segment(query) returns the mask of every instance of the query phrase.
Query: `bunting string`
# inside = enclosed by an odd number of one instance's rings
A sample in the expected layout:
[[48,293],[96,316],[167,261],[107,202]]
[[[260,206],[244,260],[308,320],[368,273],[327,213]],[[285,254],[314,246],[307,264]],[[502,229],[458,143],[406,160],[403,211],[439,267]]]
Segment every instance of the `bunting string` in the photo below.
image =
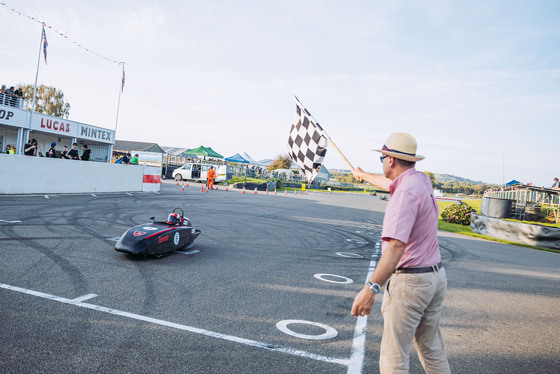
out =
[[0,6],[1,5],[15,13],[19,15],[27,18],[33,21],[41,24],[50,29],[64,38],[68,40],[78,47],[90,53],[107,61],[120,65],[122,64],[124,70],[124,62],[115,60],[104,56],[91,50],[72,39],[63,33],[55,29],[51,26],[44,22],[36,18],[25,14],[11,7],[4,2],[0,2]]

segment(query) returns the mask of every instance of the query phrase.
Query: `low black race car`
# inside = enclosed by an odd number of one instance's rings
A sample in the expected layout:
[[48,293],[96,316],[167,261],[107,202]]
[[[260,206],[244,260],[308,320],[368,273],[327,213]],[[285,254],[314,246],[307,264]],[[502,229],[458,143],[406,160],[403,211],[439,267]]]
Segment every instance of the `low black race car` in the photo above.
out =
[[[201,231],[193,227],[189,219],[185,217],[182,208],[175,208],[168,218],[166,222],[155,221],[153,216],[152,218],[153,222],[135,226],[127,230],[118,240],[115,245],[115,250],[131,254],[160,257],[168,253],[176,250],[189,248],[194,244],[194,240],[200,235]],[[180,210],[180,215],[176,212]]]

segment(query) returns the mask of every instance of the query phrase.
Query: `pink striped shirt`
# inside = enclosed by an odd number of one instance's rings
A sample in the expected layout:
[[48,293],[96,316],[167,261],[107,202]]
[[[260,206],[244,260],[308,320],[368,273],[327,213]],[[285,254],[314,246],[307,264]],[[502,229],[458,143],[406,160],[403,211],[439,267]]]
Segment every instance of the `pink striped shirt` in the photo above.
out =
[[406,243],[406,249],[397,266],[398,267],[421,267],[434,265],[440,262],[441,258],[437,237],[439,209],[433,193],[433,189],[430,179],[425,173],[417,171],[412,167],[398,176],[390,185],[391,198],[386,208],[383,224],[382,237],[382,252],[386,249],[391,238]]

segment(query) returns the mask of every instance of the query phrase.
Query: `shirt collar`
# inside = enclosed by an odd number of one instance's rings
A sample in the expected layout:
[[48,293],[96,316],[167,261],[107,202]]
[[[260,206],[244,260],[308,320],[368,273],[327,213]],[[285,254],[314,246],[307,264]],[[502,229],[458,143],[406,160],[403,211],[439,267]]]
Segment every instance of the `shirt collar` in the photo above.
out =
[[394,179],[390,185],[390,193],[392,196],[397,187],[399,185],[403,178],[416,172],[415,168],[413,167],[411,167],[403,172],[396,178]]

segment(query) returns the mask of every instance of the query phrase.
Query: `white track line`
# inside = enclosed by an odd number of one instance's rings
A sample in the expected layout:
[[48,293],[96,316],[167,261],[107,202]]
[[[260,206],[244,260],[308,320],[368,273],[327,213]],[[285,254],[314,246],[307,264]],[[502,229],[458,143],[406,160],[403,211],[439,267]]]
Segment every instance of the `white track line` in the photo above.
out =
[[71,301],[75,304],[81,303],[82,302],[93,298],[99,296],[96,294],[87,294],[80,297],[74,299]]
[[[367,323],[367,315],[362,317],[358,317],[355,329],[351,355],[347,373],[350,374],[361,374],[362,372],[363,362],[365,358],[365,347]],[[381,236],[377,242],[374,249],[368,271],[365,283],[370,279],[377,266],[380,252]]]
[[[295,349],[282,347],[262,342],[224,334],[194,327],[189,326],[122,311],[97,305],[76,301],[81,298],[73,299],[69,299],[36,291],[0,283],[0,288],[18,292],[63,303],[110,314],[124,317],[194,333],[223,340],[229,341],[267,350],[319,361],[347,366],[351,364],[350,360],[323,356]],[[89,296],[92,294],[83,296],[81,297]]]

